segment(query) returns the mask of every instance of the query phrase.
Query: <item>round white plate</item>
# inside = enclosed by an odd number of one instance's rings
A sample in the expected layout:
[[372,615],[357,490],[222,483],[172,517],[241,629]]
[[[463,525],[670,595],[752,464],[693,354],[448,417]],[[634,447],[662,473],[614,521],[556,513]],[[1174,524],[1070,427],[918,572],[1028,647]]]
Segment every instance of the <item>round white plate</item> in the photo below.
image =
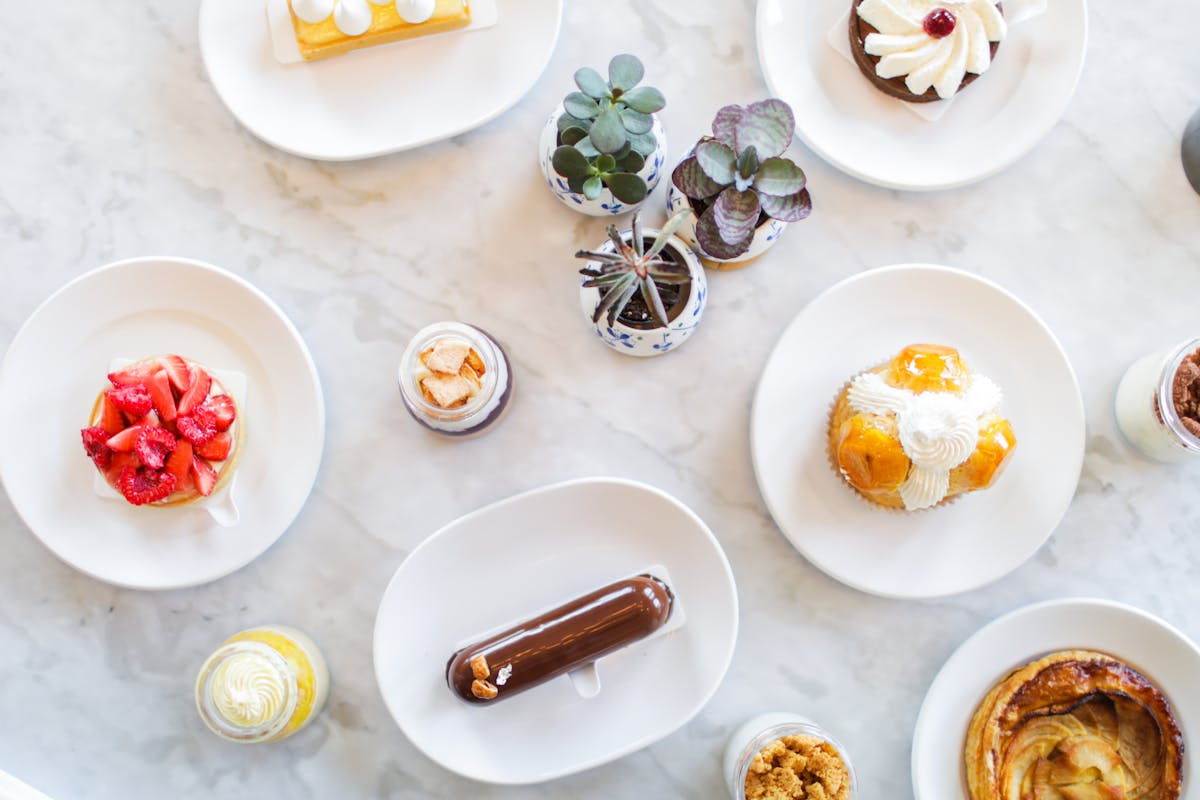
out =
[[[400,566],[383,596],[374,631],[375,672],[388,709],[412,744],[445,768],[477,780],[501,784],[526,784],[548,780],[602,764],[647,746],[680,728],[704,706],[720,684],[733,654],[738,622],[737,595],[729,563],[712,533],[692,511],[663,492],[643,484],[617,479],[586,479],[554,485],[508,499],[458,519],[424,541]],[[665,567],[685,618],[683,627],[622,649],[598,662],[601,691],[592,699],[582,699],[565,675],[491,707],[469,706],[456,698],[446,684],[446,664],[457,648],[491,629],[516,622],[599,587],[655,566]]]
[[200,46],[206,68],[217,93],[236,118],[256,136],[275,147],[304,157],[333,161],[358,159],[404,150],[459,134],[492,120],[516,103],[534,85],[553,52],[561,20],[562,0],[500,0],[498,23],[493,27],[368,48],[317,62],[282,65],[272,55],[264,0],[205,0],[200,10]]
[[[759,487],[775,521],[797,549],[827,574],[860,590],[891,597],[937,597],[974,589],[1009,573],[1032,555],[1056,527],[1072,500],[1082,466],[1085,443],[1084,409],[1074,373],[1058,341],[1034,312],[1001,287],[966,272],[933,265],[899,265],[860,273],[830,288],[805,307],[783,334],[764,369],[752,410],[751,452]],[[826,445],[829,416],[836,396],[852,376],[888,360],[906,345],[923,342],[957,347],[971,368],[997,381],[1005,394],[1001,411],[1011,422],[1019,444],[1011,461],[993,488],[968,494],[946,506],[915,513],[890,512],[863,501],[830,467]]]
[[1185,741],[1183,797],[1189,797],[1188,789],[1198,765],[1189,728],[1200,723],[1200,648],[1169,624],[1141,610],[1115,602],[1096,599],[1061,599],[1026,606],[991,622],[968,639],[949,658],[932,683],[921,708],[914,731],[912,758],[913,787],[916,800],[943,800],[967,796],[963,766],[963,746],[969,721],[984,696],[1008,671],[1051,652],[1070,649],[1087,649],[1107,653],[1130,664],[1156,684],[1171,704]]
[[769,90],[796,108],[797,134],[806,145],[832,165],[861,180],[894,189],[927,190],[957,187],[980,180],[1005,169],[1032,149],[1050,130],[1065,111],[1082,70],[1087,40],[1086,0],[1051,0],[1044,15],[1012,25],[991,69],[953,99],[952,105],[938,121],[929,122],[873,86],[854,63],[833,50],[825,38],[848,8],[851,0],[759,0],[757,12],[757,40],[759,59]]
[[[118,262],[80,276],[55,293],[32,314],[14,339],[0,368],[0,474],[16,510],[38,538],[67,564],[104,582],[139,589],[181,588],[216,580],[253,561],[282,535],[302,508],[315,480],[324,444],[324,403],[316,370],[302,338],[280,309],[262,293],[236,275],[203,263],[176,258],[150,257]],[[245,434],[234,490],[241,519],[232,527],[219,527],[206,511],[193,505],[173,508],[133,507],[119,500],[100,498],[93,490],[94,467],[84,453],[79,435],[114,358],[136,358],[164,353],[178,353],[217,369],[245,374],[248,399],[242,411]]]

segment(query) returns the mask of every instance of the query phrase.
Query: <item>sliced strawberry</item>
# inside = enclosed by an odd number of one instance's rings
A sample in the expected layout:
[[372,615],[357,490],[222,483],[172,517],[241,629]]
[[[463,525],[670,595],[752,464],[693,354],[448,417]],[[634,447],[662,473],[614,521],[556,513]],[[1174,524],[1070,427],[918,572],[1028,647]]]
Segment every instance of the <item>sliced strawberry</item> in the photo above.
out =
[[135,442],[134,451],[143,465],[151,469],[161,469],[164,465],[166,456],[176,448],[176,439],[169,431],[161,427],[143,426]]
[[189,369],[185,360],[177,355],[167,355],[159,358],[159,363],[166,371],[171,385],[181,394],[187,391],[191,381]]
[[153,407],[158,414],[159,418],[165,422],[170,422],[176,418],[176,407],[169,380],[166,370],[160,369],[149,377],[145,383],[145,387],[151,396]]
[[111,450],[118,452],[132,452],[136,444],[138,437],[148,426],[140,425],[134,425],[109,438],[106,444]]
[[177,427],[180,434],[194,445],[201,445],[213,438],[217,433],[216,414],[201,405],[192,410],[190,414],[179,416],[175,421]]
[[106,479],[111,486],[117,488],[119,484],[119,479],[121,472],[126,466],[130,466],[135,469],[139,466],[136,456],[132,453],[113,452],[110,465],[104,470]]
[[111,463],[113,452],[108,446],[109,435],[101,426],[92,426],[81,430],[81,437],[85,451],[99,469],[106,469]]
[[121,411],[126,413],[130,419],[142,417],[149,413],[152,407],[151,396],[143,384],[118,387],[110,390],[105,393],[109,400]]
[[164,499],[174,490],[177,482],[175,476],[162,470],[136,469],[131,466],[125,466],[118,477],[118,487],[123,496],[132,504],[140,505]]
[[125,420],[120,410],[112,401],[109,397],[106,391],[101,398],[101,415],[97,425],[111,435],[116,434],[126,427]]
[[225,431],[233,424],[237,415],[236,405],[232,397],[228,395],[217,395],[210,397],[202,406],[212,411],[216,417],[218,431]]
[[222,461],[228,458],[232,445],[232,436],[227,432],[220,432],[211,439],[195,448],[195,452],[199,455],[211,461]]
[[205,370],[197,366],[191,370],[191,382],[185,393],[181,396],[178,406],[178,414],[183,415],[189,414],[195,408],[201,405],[208,396],[212,383],[211,378]]
[[156,361],[146,360],[134,363],[120,370],[109,373],[108,378],[115,388],[143,384],[159,367]]
[[193,449],[191,443],[185,439],[181,439],[176,442],[176,446],[165,462],[165,470],[177,479],[177,488],[183,488],[191,467],[193,455]]
[[210,463],[199,457],[194,457],[192,463],[195,485],[200,494],[204,496],[210,496],[214,489],[218,478],[217,473]]

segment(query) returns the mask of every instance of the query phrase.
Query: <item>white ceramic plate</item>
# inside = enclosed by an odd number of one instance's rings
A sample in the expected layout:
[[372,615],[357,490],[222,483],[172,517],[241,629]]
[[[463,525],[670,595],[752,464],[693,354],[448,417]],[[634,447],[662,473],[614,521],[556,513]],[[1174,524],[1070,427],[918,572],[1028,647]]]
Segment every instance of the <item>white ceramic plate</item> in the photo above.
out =
[[217,93],[236,118],[254,134],[274,147],[306,157],[332,161],[365,158],[415,147],[462,133],[492,120],[516,103],[535,83],[553,52],[561,20],[562,0],[499,0],[499,19],[495,27],[364,49],[318,62],[282,65],[272,55],[264,0],[205,0],[200,10],[200,46],[206,68]]
[[[182,259],[153,257],[119,262],[94,270],[68,283],[37,308],[13,340],[0,370],[0,476],[17,511],[34,534],[67,564],[102,581],[138,589],[180,588],[216,580],[251,562],[279,538],[301,510],[315,480],[324,444],[324,403],[316,370],[302,338],[280,309],[262,293],[236,275],[206,264]],[[246,427],[235,490],[240,519],[233,527],[219,527],[201,507],[138,508],[98,496],[93,490],[94,467],[83,451],[79,436],[114,357],[139,357],[171,352],[246,376],[248,401],[241,420]]]
[[[814,564],[833,577],[860,590],[891,597],[935,597],[966,591],[1000,578],[1030,558],[1056,527],[1072,500],[1083,462],[1085,429],[1082,399],[1072,368],[1054,336],[1034,312],[1001,287],[966,272],[933,265],[898,265],[861,273],[828,289],[804,308],[783,335],[765,366],[753,406],[751,440],[756,476],[766,504],[784,535]],[[1011,422],[1019,444],[1012,460],[993,488],[965,495],[947,506],[916,513],[890,512],[863,501],[829,466],[826,443],[829,415],[836,396],[853,375],[886,361],[906,345],[921,342],[951,345],[960,351],[971,368],[995,380],[1005,393],[1001,411]]]
[[913,738],[912,765],[915,800],[942,800],[966,796],[961,753],[970,719],[986,692],[1010,670],[1051,652],[1069,649],[1090,649],[1113,655],[1141,671],[1168,697],[1185,741],[1183,797],[1189,797],[1188,787],[1198,766],[1191,732],[1200,721],[1200,650],[1186,636],[1162,620],[1136,608],[1109,601],[1093,599],[1064,599],[1039,603],[1016,610],[988,624],[963,643],[947,661],[931,685],[918,716]]
[[[736,589],[729,565],[713,534],[691,510],[655,488],[620,479],[586,479],[551,486],[511,498],[462,517],[428,538],[402,563],[383,596],[375,627],[375,671],[388,709],[412,743],[443,767],[476,780],[502,784],[524,784],[543,781],[597,766],[649,745],[681,727],[705,705],[726,673],[735,646],[738,618]],[[628,647],[598,662],[602,691],[592,699],[583,700],[564,676],[491,707],[467,706],[446,686],[445,667],[458,646],[495,627],[510,624],[654,565],[663,565],[672,578],[672,589],[686,609],[686,622],[681,629]]]
[[965,185],[993,175],[1021,158],[1045,136],[1065,111],[1082,70],[1087,38],[1086,0],[1051,0],[1044,15],[1012,26],[992,68],[956,97],[951,108],[937,122],[928,122],[873,86],[854,64],[835,52],[825,39],[836,20],[845,13],[850,0],[759,0],[757,12],[757,41],[760,63],[770,91],[796,108],[798,137],[822,158],[852,176],[884,187],[914,190],[944,189]]

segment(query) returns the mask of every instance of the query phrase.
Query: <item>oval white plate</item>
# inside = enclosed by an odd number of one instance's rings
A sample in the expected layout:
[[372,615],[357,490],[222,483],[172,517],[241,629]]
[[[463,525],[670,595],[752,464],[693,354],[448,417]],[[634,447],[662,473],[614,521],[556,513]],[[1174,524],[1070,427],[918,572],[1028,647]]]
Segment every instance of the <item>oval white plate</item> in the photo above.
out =
[[958,648],[935,677],[923,703],[915,726],[912,755],[913,788],[916,800],[941,800],[966,796],[962,759],[964,741],[970,720],[986,692],[1010,670],[1054,651],[1079,648],[1100,651],[1122,659],[1146,675],[1168,698],[1185,741],[1183,797],[1189,797],[1188,789],[1197,766],[1189,727],[1200,718],[1200,650],[1186,636],[1162,620],[1134,607],[1098,599],[1061,599],[1026,606],[999,618],[979,630]]
[[[1070,505],[1081,470],[1086,439],[1082,398],[1070,364],[1054,336],[1033,311],[1004,289],[969,273],[934,265],[899,265],[860,273],[828,289],[805,307],[781,337],[760,378],[752,413],[752,455],[759,487],[774,520],[797,549],[827,574],[860,590],[891,597],[936,597],[974,589],[1006,574],[1028,559],[1050,535]],[[911,514],[891,512],[866,503],[833,472],[827,456],[828,419],[835,396],[853,375],[886,361],[909,343],[940,343],[958,348],[971,368],[994,379],[1004,391],[1003,414],[1011,421],[1019,444],[1011,462],[992,489],[967,494],[948,506]]]
[[205,0],[200,10],[200,47],[207,71],[217,93],[236,118],[256,136],[275,147],[304,157],[333,161],[365,158],[412,148],[462,133],[492,120],[516,103],[536,82],[553,52],[561,20],[562,0],[501,0],[495,27],[370,48],[316,62],[282,65],[272,55],[264,0]]
[[[282,535],[302,508],[315,480],[324,444],[324,404],[317,373],[302,338],[280,309],[256,288],[231,273],[200,262],[163,256],[120,261],[84,274],[57,291],[31,315],[12,342],[0,370],[0,476],[17,511],[37,537],[66,563],[100,580],[138,589],[168,589],[197,585],[220,578],[253,561]],[[243,415],[246,431],[235,487],[240,519],[233,527],[218,527],[206,511],[196,507],[138,508],[94,494],[94,467],[84,453],[79,436],[113,358],[135,357],[176,352],[215,368],[245,373],[248,389]]]
[[757,41],[760,64],[771,93],[790,103],[796,110],[798,137],[823,159],[852,176],[884,187],[914,190],[945,189],[969,184],[1001,171],[1026,154],[1052,129],[1067,107],[1082,70],[1087,40],[1086,0],[1052,0],[1044,15],[1012,26],[991,70],[954,98],[952,107],[937,122],[928,122],[873,86],[852,62],[835,52],[826,41],[827,34],[849,5],[851,0],[759,0],[757,12]]
[[[736,588],[728,562],[713,534],[691,510],[664,493],[643,484],[617,479],[584,479],[546,487],[499,502],[458,519],[428,538],[400,566],[383,596],[373,637],[376,675],[388,709],[412,744],[445,768],[477,780],[501,784],[524,784],[545,781],[602,764],[647,746],[680,728],[704,706],[723,679],[733,654],[738,621]],[[445,665],[457,646],[494,627],[511,623],[656,564],[665,566],[687,617],[683,628],[619,651],[599,662],[602,691],[590,700],[581,699],[564,676],[490,708],[462,704],[446,686]]]

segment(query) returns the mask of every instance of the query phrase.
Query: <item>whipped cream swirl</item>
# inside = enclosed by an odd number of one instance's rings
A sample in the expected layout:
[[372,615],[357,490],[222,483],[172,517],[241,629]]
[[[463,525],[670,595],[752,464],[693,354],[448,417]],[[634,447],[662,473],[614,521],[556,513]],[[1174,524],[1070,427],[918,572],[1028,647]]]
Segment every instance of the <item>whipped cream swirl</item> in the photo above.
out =
[[284,677],[265,655],[248,651],[233,654],[223,660],[216,669],[210,687],[210,696],[218,713],[232,725],[248,729],[260,728],[276,720],[285,709],[288,691]]
[[302,20],[311,24],[317,24],[326,20],[332,15],[336,27],[346,36],[360,36],[368,31],[373,21],[371,5],[384,6],[394,3],[401,19],[410,24],[417,24],[427,21],[434,13],[437,0],[369,0],[337,0],[291,0],[292,11]]
[[857,413],[895,416],[901,447],[912,463],[908,475],[898,490],[907,510],[918,510],[931,507],[942,501],[948,493],[950,472],[968,459],[977,447],[979,420],[983,415],[997,412],[1002,400],[1001,390],[994,382],[982,375],[975,375],[964,393],[930,391],[919,393],[890,386],[879,373],[870,372],[859,375],[852,382],[846,399]]
[[[915,95],[922,95],[932,86],[940,99],[948,99],[956,93],[967,73],[982,74],[991,65],[991,43],[1002,41],[1007,31],[1007,24],[995,0],[863,0],[857,10],[859,17],[879,31],[867,36],[864,42],[865,52],[880,57],[875,74],[884,79],[905,76],[905,86]],[[954,31],[943,37],[936,37],[925,31],[924,21],[928,14],[938,9],[949,11],[955,18]]]

